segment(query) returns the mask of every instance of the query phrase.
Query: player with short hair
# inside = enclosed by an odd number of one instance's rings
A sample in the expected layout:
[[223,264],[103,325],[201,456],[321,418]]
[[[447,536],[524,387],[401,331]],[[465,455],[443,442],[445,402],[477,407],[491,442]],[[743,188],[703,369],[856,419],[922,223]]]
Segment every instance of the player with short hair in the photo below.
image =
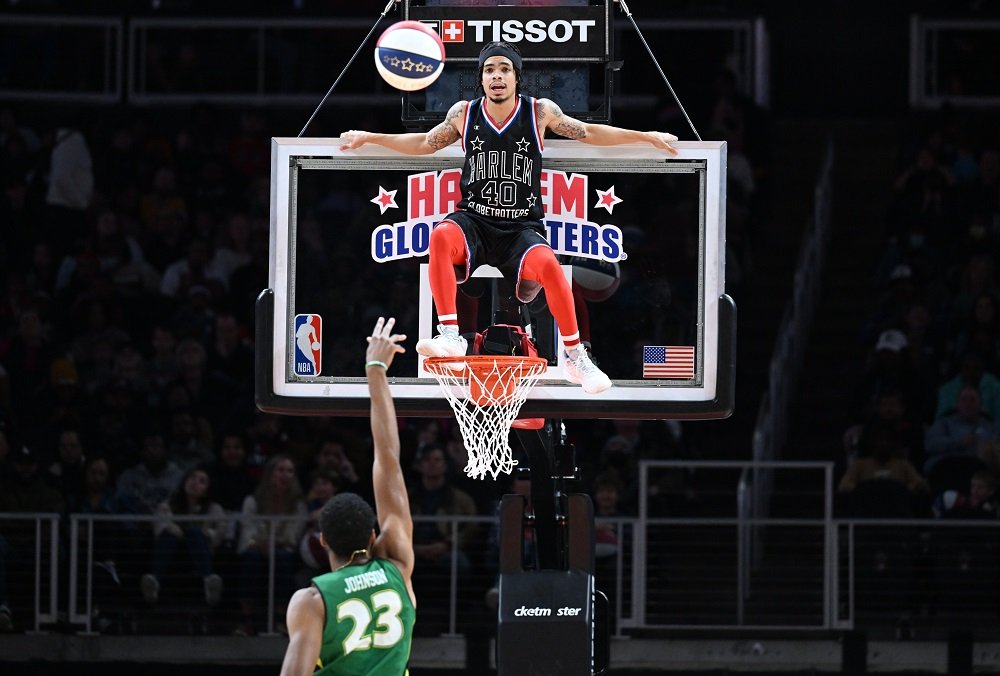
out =
[[[405,352],[400,343],[406,336],[390,333],[396,320],[379,318],[369,339],[365,365],[371,401],[371,425],[374,449],[373,479],[376,513],[358,494],[340,493],[329,500],[320,514],[321,541],[328,552],[331,572],[314,578],[311,586],[294,593],[286,615],[290,641],[282,667],[281,676],[342,676],[364,674],[399,676],[407,673],[416,603],[411,580],[414,563],[412,538],[413,524],[400,461],[400,446],[394,406],[388,384],[387,370],[396,354]],[[375,535],[376,519],[381,533]]]
[[607,125],[586,123],[566,115],[554,101],[520,94],[522,60],[518,48],[510,43],[500,41],[487,44],[479,55],[480,82],[485,95],[473,101],[459,101],[450,108],[445,120],[426,133],[384,134],[353,130],[341,134],[343,151],[374,143],[405,154],[430,154],[460,140],[466,156],[461,179],[462,198],[455,211],[439,222],[431,233],[429,251],[429,273],[431,290],[439,320],[439,336],[417,342],[417,352],[426,356],[458,356],[466,354],[467,342],[459,333],[456,296],[457,285],[468,280],[474,270],[482,264],[493,265],[515,283],[515,296],[522,302],[530,302],[543,287],[550,311],[560,327],[566,352],[565,378],[594,394],[612,387],[610,379],[591,361],[581,341],[572,291],[545,236],[540,182],[545,131],[594,145],[615,145],[643,141],[674,155],[677,151],[669,144],[678,138],[668,133],[635,131]]

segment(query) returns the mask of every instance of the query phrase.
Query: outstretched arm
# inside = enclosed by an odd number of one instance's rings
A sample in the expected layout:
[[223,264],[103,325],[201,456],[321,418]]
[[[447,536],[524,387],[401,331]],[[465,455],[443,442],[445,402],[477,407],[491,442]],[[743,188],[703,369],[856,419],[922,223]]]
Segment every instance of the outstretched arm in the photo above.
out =
[[586,123],[564,114],[560,107],[549,99],[536,99],[536,115],[543,129],[548,129],[561,136],[594,145],[610,146],[636,142],[648,143],[673,155],[678,151],[669,144],[678,140],[675,135],[664,132],[649,131],[645,132],[600,124]]
[[387,370],[396,354],[405,351],[399,343],[405,339],[405,335],[391,333],[395,321],[392,317],[386,321],[380,317],[368,341],[369,345],[366,355],[366,368],[371,404],[371,427],[374,446],[373,485],[380,534],[374,546],[376,556],[394,561],[407,581],[412,573],[414,561],[412,538],[413,525],[405,483],[400,463],[400,446],[397,421],[393,401],[388,385]]
[[354,130],[347,131],[341,134],[342,143],[341,150],[352,150],[367,144],[379,145],[406,154],[417,155],[430,154],[455,142],[461,137],[461,126],[467,103],[462,101],[453,105],[444,121],[425,133],[385,134]]

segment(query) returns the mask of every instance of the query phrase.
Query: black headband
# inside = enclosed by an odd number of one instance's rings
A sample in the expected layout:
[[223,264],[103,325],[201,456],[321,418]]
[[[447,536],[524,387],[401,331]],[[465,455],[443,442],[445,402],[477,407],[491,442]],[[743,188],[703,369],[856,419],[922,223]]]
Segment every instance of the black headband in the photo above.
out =
[[486,45],[482,50],[479,56],[479,68],[482,69],[486,60],[492,56],[502,56],[508,58],[516,71],[520,71],[522,67],[521,55],[509,44],[501,41],[502,42],[493,42]]

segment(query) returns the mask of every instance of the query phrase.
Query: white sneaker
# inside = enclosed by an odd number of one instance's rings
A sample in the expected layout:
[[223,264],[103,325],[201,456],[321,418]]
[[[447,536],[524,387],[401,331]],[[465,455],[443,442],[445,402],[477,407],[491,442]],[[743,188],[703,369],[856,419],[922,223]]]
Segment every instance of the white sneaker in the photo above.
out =
[[153,574],[144,574],[140,581],[140,586],[143,597],[146,602],[151,605],[155,604],[158,600],[160,586],[158,581]]
[[204,578],[204,589],[206,604],[214,607],[220,602],[223,585],[222,578],[216,574],[210,574]]
[[564,368],[564,376],[566,380],[572,383],[581,385],[586,393],[591,394],[599,393],[609,389],[612,385],[611,379],[592,362],[585,349],[581,346],[578,350],[578,355],[576,359],[571,359],[567,352]]
[[423,339],[417,342],[415,348],[418,354],[428,357],[466,356],[467,350],[467,341],[464,337],[457,333],[445,332],[443,325],[438,325],[439,335],[429,339]]

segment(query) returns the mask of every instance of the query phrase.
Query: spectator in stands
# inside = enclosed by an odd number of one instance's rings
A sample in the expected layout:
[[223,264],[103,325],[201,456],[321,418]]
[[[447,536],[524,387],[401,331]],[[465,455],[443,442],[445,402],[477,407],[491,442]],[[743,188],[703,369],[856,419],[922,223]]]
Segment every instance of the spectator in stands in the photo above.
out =
[[308,522],[299,549],[302,560],[310,569],[310,575],[316,575],[325,572],[329,572],[329,561],[321,541],[321,530],[319,524],[320,515],[324,506],[328,500],[338,493],[338,475],[327,469],[316,469],[311,473],[310,488],[307,495]]
[[46,202],[47,207],[46,222],[48,229],[46,240],[55,247],[55,257],[61,260],[62,254],[76,252],[85,236],[86,210],[90,207],[94,192],[94,179],[92,157],[85,137],[79,130],[66,126],[58,126],[46,134],[45,142],[51,149]]
[[207,352],[203,344],[194,338],[184,338],[177,347],[177,358],[179,370],[179,376],[174,384],[181,384],[191,397],[190,406],[206,419],[210,430],[215,431],[223,429],[228,426],[232,419],[234,407],[247,402],[236,397],[237,391],[233,383],[223,375],[215,372],[209,373],[207,367]]
[[241,326],[233,314],[219,314],[214,319],[212,337],[208,350],[206,367],[208,371],[224,375],[233,383],[248,384],[253,373],[253,351],[242,333]]
[[908,460],[916,466],[922,466],[924,455],[924,439],[925,429],[920,417],[916,415],[907,408],[906,400],[901,391],[894,389],[890,389],[880,393],[874,403],[874,408],[869,424],[883,425],[894,431],[899,448],[899,456]]
[[975,351],[970,351],[963,355],[959,372],[939,388],[935,418],[939,418],[957,410],[960,391],[969,385],[977,391],[979,399],[981,412],[988,416],[992,422],[1000,422],[1000,380],[992,373],[986,371],[983,358]]
[[[168,327],[162,324],[157,324],[152,327],[150,342],[150,357],[146,367],[151,383],[152,391],[158,396],[166,389],[167,385],[176,379],[179,373],[179,368],[177,354],[177,341],[176,334]],[[151,400],[151,404],[158,403]]]
[[219,285],[224,287],[225,281],[213,273],[209,267],[211,251],[209,243],[204,238],[193,238],[188,244],[185,256],[171,262],[166,268],[162,278],[160,291],[163,295],[175,298],[184,298],[193,287],[200,286],[208,288]]
[[246,465],[246,442],[244,436],[238,431],[228,431],[222,435],[219,447],[218,457],[210,473],[214,497],[227,514],[239,512],[246,496],[254,492],[257,484],[250,474]]
[[865,426],[861,440],[861,456],[852,461],[838,484],[838,491],[845,494],[853,492],[862,482],[878,479],[884,479],[898,482],[914,495],[926,494],[929,489],[927,483],[914,466],[903,455],[903,450],[896,430],[884,423],[874,423]]
[[[622,484],[615,474],[606,473],[600,475],[595,479],[593,489],[594,513],[595,519],[619,517],[623,516],[619,506]],[[618,552],[619,540],[616,524],[602,522],[595,525],[596,555],[598,559],[612,557]]]
[[1000,317],[997,310],[997,297],[992,293],[987,292],[979,295],[975,300],[970,314],[957,329],[953,351],[956,356],[974,351],[982,357],[985,371],[995,373],[1000,362]]
[[[411,513],[415,516],[473,516],[477,513],[474,501],[468,494],[455,487],[451,480],[447,457],[441,445],[431,445],[423,449],[418,459],[419,482],[409,490]],[[441,572],[450,570],[453,545],[458,549],[458,574],[468,573],[470,567],[468,548],[478,528],[475,523],[463,523],[459,525],[457,540],[453,542],[451,525],[445,521],[429,522],[416,520],[414,531],[414,550],[416,557],[416,569],[422,572],[436,570]]]
[[130,343],[122,346],[115,354],[112,369],[112,377],[115,384],[127,392],[131,400],[138,406],[148,405],[150,398],[150,386],[145,371],[145,361],[141,353]]
[[[996,293],[998,286],[997,282],[995,257],[996,242],[990,241],[988,245],[978,242],[973,243],[974,250],[960,258],[964,262],[959,283],[959,287],[951,303],[952,324],[957,325],[973,314],[976,301],[981,295]],[[986,224],[979,223],[985,234]],[[977,235],[977,239],[982,239],[985,235]]]
[[49,335],[50,329],[38,305],[22,306],[16,316],[16,331],[7,340],[0,343],[0,357],[8,373],[11,392],[18,394],[11,399],[13,420],[22,420],[27,416],[36,416],[41,412],[30,410],[30,402],[37,401],[46,381],[53,351]]
[[247,466],[250,474],[256,481],[262,477],[265,465],[276,455],[287,453],[289,444],[288,434],[284,428],[285,424],[285,418],[272,413],[257,412],[249,434],[250,442],[247,457]]
[[[11,472],[0,488],[0,512],[41,513],[62,513],[64,501],[57,491],[44,483],[38,472],[39,461],[34,451],[14,437],[11,441]],[[35,544],[35,524],[30,521],[13,521],[5,523],[3,535],[0,539],[0,630],[8,631],[13,627],[11,606],[14,605],[9,595],[15,585],[7,583],[12,579],[26,579],[34,560],[28,553],[33,551]],[[19,585],[23,590],[28,585]]]
[[78,429],[69,428],[61,431],[58,436],[57,449],[57,459],[49,465],[46,471],[46,478],[49,484],[56,488],[64,498],[68,500],[73,496],[77,496],[84,487],[84,470],[86,459],[80,433]]
[[327,438],[321,442],[313,460],[310,465],[306,479],[311,483],[318,472],[334,477],[338,488],[343,491],[364,493],[359,475],[347,454],[343,443],[338,439]]
[[183,473],[179,467],[168,459],[166,444],[162,434],[150,430],[143,437],[140,448],[140,462],[122,472],[117,481],[118,491],[122,494],[121,499],[134,503],[139,513],[153,514],[161,503],[173,493],[180,483]]
[[168,424],[169,428],[168,457],[185,473],[193,467],[211,465],[215,459],[212,449],[212,437],[211,430],[204,418],[195,415],[194,411],[189,408],[179,408],[169,412]]
[[926,433],[925,446],[927,458],[924,468],[925,474],[930,475],[936,466],[945,458],[960,456],[978,458],[983,448],[1000,437],[1000,428],[983,413],[979,390],[974,385],[966,384],[960,389],[955,413],[938,417]]
[[[292,459],[288,455],[279,454],[267,461],[259,486],[254,493],[246,497],[242,507],[243,519],[237,550],[240,560],[240,582],[239,597],[243,618],[236,631],[245,635],[253,633],[261,601],[266,593],[273,593],[276,621],[284,617],[288,601],[294,589],[294,574],[299,557],[298,549],[308,513]],[[275,569],[275,589],[268,589],[267,583],[270,557],[273,552]],[[256,516],[285,517],[273,520],[262,520]]]
[[208,269],[212,275],[223,280],[228,288],[233,272],[237,269],[251,262],[251,229],[249,220],[245,214],[237,212],[229,216],[224,230],[219,231],[214,254]]
[[891,222],[896,225],[909,222],[919,222],[931,236],[935,244],[942,244],[946,233],[946,227],[952,206],[948,189],[955,182],[951,172],[941,164],[932,149],[925,147],[920,150],[914,163],[905,169],[895,182],[895,197],[890,213]]
[[464,470],[468,463],[468,450],[462,437],[460,428],[456,425],[452,427],[450,437],[445,444],[449,467],[453,470],[452,480],[455,487],[468,494],[475,501],[477,513],[484,514],[489,514],[493,512],[497,498],[495,482],[488,482],[475,478],[469,477]]
[[152,191],[142,196],[140,210],[145,238],[143,249],[150,263],[160,272],[165,271],[168,265],[181,258],[185,250],[187,224],[189,215],[186,199],[178,192],[176,172],[168,167],[161,167],[156,171],[153,181]]
[[874,309],[863,330],[863,340],[877,340],[885,329],[905,327],[907,309],[919,299],[926,295],[923,278],[917,274],[909,264],[902,263],[895,266],[888,275],[888,280],[880,286]]
[[[205,601],[210,607],[219,604],[222,591],[222,578],[213,571],[213,553],[224,537],[225,529],[224,514],[221,506],[210,498],[210,478],[208,472],[200,467],[194,467],[185,473],[178,487],[168,500],[158,506],[156,514],[158,518],[153,524],[154,542],[151,564],[151,572],[142,576],[140,583],[143,598],[151,605],[158,601],[160,589],[168,571],[175,552],[182,546],[186,551],[194,570],[202,582]],[[175,520],[175,516],[203,516],[203,521]]]
[[[141,542],[136,522],[128,520],[114,521],[96,520],[89,529],[85,524],[79,531],[79,546],[86,547],[91,531],[93,535],[93,547],[90,551],[94,564],[94,596],[97,605],[103,612],[118,603],[126,603],[121,594],[121,575],[120,566],[135,561],[135,554]],[[67,499],[66,515],[80,515],[127,516],[136,514],[136,505],[131,502],[128,496],[116,490],[111,480],[111,466],[103,456],[92,455],[87,457],[84,467],[81,490]],[[127,602],[131,604],[131,595]]]
[[934,516],[942,518],[973,519],[997,519],[998,511],[996,488],[996,477],[991,471],[977,471],[971,477],[968,491],[964,492],[953,490],[946,491],[935,498],[933,505]]
[[918,391],[914,386],[915,377],[908,347],[908,341],[904,333],[897,329],[887,329],[880,333],[863,374],[858,401],[858,417],[863,418],[865,409],[884,391],[897,391],[903,393],[906,398],[906,406],[911,410],[920,411]]
[[39,458],[35,451],[24,444],[15,442],[12,446],[10,465],[10,472],[5,483],[0,489],[0,512],[18,512],[61,513],[65,505],[65,499],[57,490],[46,484],[39,472]]

